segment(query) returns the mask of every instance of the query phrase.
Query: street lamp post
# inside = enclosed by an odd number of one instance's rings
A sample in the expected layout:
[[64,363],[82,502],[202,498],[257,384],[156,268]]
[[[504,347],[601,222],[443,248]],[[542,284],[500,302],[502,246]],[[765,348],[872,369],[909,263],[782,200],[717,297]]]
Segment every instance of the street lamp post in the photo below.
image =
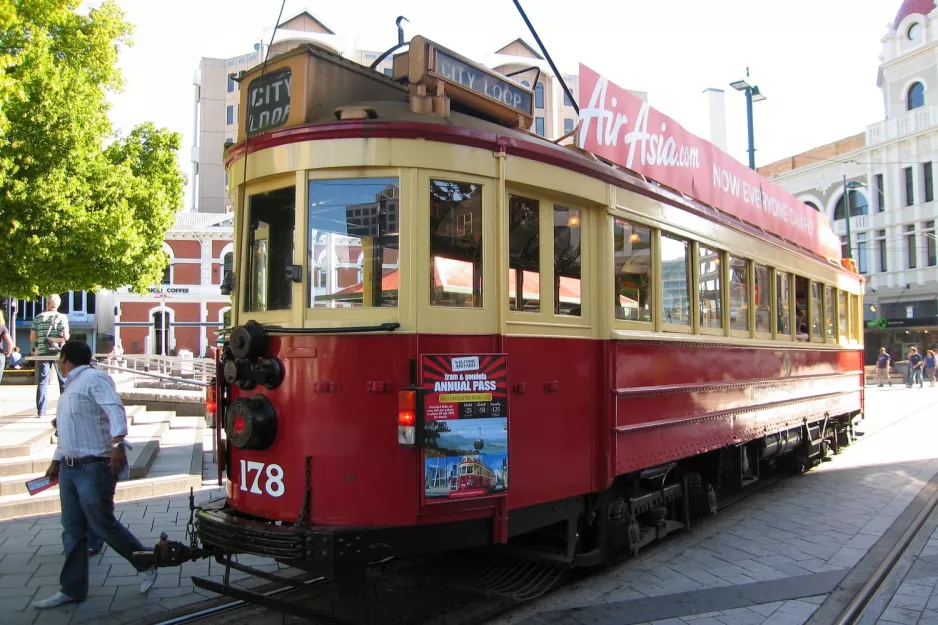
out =
[[[754,170],[756,169],[755,162],[754,130],[753,119],[753,111],[752,107],[753,103],[765,100],[766,98],[760,91],[758,87],[749,85],[747,80],[743,80],[739,80],[729,84],[735,89],[739,91],[745,92],[747,105],[748,143],[749,163],[749,167]],[[749,78],[749,69],[747,66],[746,73],[747,79]]]

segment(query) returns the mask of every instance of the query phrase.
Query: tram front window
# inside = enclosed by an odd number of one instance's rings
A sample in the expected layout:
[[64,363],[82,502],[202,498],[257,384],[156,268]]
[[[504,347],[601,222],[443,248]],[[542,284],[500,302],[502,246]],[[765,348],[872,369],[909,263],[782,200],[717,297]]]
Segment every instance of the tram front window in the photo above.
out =
[[540,291],[539,278],[540,266],[539,225],[539,204],[538,200],[516,195],[509,195],[509,301],[510,310],[520,312],[538,312],[540,308]]
[[311,308],[397,307],[398,302],[400,231],[400,203],[399,182],[397,178],[310,180],[308,196],[308,243],[309,289],[307,305]]
[[295,187],[285,189],[254,195],[249,199],[248,242],[248,276],[244,307],[247,312],[287,310],[292,306],[292,281],[286,271],[293,265],[295,208]]
[[462,308],[481,308],[483,304],[483,247],[482,186],[476,184],[430,180],[430,305],[435,306]]
[[581,316],[581,233],[579,209],[554,205],[554,313],[558,315]]

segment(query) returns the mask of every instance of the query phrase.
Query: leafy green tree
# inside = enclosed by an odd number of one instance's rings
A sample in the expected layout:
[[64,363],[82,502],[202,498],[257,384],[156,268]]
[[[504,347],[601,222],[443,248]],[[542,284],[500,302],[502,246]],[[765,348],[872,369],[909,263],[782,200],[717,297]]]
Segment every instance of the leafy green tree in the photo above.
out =
[[83,14],[76,11],[81,0],[0,0],[0,255],[4,265],[0,275],[0,293],[24,298],[74,289],[94,290],[129,285],[139,291],[160,280],[166,261],[161,242],[182,203],[184,181],[176,160],[182,136],[145,122],[124,137],[116,137],[108,117],[107,93],[121,89],[121,75],[117,64],[119,47],[130,44],[131,27],[112,0]]

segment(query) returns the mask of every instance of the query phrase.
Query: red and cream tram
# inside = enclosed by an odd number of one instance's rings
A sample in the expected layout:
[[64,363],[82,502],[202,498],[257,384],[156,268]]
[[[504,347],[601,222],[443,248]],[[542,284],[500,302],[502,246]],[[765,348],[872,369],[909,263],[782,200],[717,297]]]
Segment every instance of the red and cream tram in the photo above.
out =
[[[603,79],[582,74],[581,147],[559,145],[531,133],[533,92],[517,83],[418,36],[395,60],[391,78],[313,46],[298,47],[242,75],[240,137],[225,154],[236,210],[233,318],[210,407],[216,415],[227,497],[196,510],[202,554],[258,553],[325,575],[351,578],[382,558],[497,544],[564,530],[564,544],[545,542],[542,552],[572,565],[588,565],[715,511],[719,490],[758,480],[760,465],[784,460],[806,469],[849,441],[863,407],[861,277],[830,248],[830,230],[823,217],[712,147],[677,146],[672,135],[648,135],[639,159],[615,164],[636,119]],[[483,466],[491,486],[463,498],[466,456]],[[731,174],[749,197],[751,216],[716,193]],[[696,175],[697,198],[680,187]],[[644,108],[645,121],[660,113]],[[165,548],[159,563],[172,564]],[[221,585],[196,581],[222,593]]]

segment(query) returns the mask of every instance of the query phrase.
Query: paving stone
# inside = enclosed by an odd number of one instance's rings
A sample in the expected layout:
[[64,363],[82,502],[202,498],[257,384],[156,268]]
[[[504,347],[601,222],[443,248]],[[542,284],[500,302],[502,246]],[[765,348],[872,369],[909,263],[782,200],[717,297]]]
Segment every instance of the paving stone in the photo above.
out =
[[902,583],[896,591],[896,594],[912,595],[918,597],[923,597],[927,600],[931,595],[933,590],[933,586],[928,586],[906,581]]
[[33,574],[24,574],[20,573],[18,574],[6,574],[0,575],[0,589],[7,588],[21,588],[26,586]]
[[889,604],[888,608],[902,608],[920,611],[924,610],[927,602],[927,597],[916,596],[905,594],[895,594]]
[[715,618],[726,625],[759,625],[764,621],[765,617],[761,614],[748,608],[739,608],[723,611],[723,615]]
[[902,608],[894,608],[890,607],[885,610],[881,616],[881,619],[904,625],[915,625],[918,621],[922,611]]
[[756,604],[748,607],[749,609],[755,611],[763,616],[767,617],[774,613],[782,604],[784,602],[779,601],[775,602],[760,604]]
[[806,619],[812,615],[816,611],[818,606],[812,603],[799,600],[795,600],[791,601],[785,601],[778,609],[779,612],[796,616],[803,617]]

